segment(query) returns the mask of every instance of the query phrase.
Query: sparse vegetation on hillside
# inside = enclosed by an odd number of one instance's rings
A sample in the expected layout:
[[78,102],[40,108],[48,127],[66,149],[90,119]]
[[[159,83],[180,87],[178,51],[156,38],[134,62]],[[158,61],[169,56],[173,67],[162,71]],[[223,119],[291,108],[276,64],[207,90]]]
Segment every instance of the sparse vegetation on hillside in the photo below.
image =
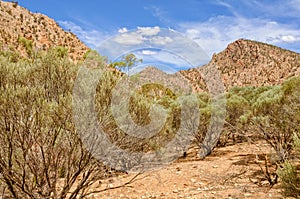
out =
[[36,13],[32,13],[23,7],[19,6],[17,2],[6,2],[2,1],[0,5],[0,39],[1,47],[7,49],[11,47],[18,50],[21,55],[25,57],[30,57],[33,52],[29,52],[29,43],[31,46],[31,51],[42,50],[46,50],[55,46],[61,46],[65,47],[68,51],[69,57],[74,61],[79,61],[83,59],[83,55],[87,52],[89,48],[78,39],[75,35],[70,32],[66,32],[53,20],[42,14]]
[[213,65],[220,71],[222,80],[227,90],[236,86],[269,86],[281,84],[287,78],[300,75],[300,56],[298,53],[287,50],[271,45],[259,42],[241,39],[228,45],[226,49],[219,53],[213,55],[212,59],[209,64],[199,67],[196,69],[192,68],[192,69],[180,71],[181,74],[186,77],[196,92],[203,91],[207,91],[204,80],[201,76],[202,67],[209,67]]

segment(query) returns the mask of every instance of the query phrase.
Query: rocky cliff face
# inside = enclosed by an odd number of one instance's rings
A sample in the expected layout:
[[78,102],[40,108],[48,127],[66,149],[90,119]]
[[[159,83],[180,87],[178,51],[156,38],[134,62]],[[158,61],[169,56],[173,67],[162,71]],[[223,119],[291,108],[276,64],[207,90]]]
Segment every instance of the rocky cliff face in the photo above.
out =
[[201,76],[202,71],[213,64],[220,71],[222,80],[227,90],[234,86],[245,86],[249,85],[253,86],[272,85],[280,84],[284,80],[292,76],[300,76],[300,54],[271,45],[254,41],[240,39],[228,45],[226,49],[218,54],[214,54],[212,59],[209,64],[195,69],[191,69],[179,72],[193,85],[195,91],[199,91],[206,90],[205,86],[205,82]]
[[81,59],[85,53],[89,48],[82,42],[71,32],[66,32],[52,19],[42,14],[37,13],[35,14],[22,7],[17,5],[17,3],[13,3],[0,1],[0,44],[2,48],[12,48],[16,50],[22,54],[22,55],[26,56],[26,50],[24,46],[24,42],[20,42],[21,37],[31,42],[34,50],[38,49],[45,50],[55,46],[62,46],[67,48],[69,53],[70,58],[75,61]]

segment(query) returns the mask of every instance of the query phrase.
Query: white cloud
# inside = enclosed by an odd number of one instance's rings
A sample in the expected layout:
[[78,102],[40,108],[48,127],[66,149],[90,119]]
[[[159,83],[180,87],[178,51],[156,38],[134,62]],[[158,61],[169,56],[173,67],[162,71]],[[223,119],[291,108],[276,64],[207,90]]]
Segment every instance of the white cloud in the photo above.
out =
[[122,28],[117,31],[120,33],[124,33],[128,32],[127,28],[125,27]]
[[153,37],[151,40],[154,44],[163,45],[165,45],[169,43],[173,42],[173,38],[172,40],[171,38],[167,36],[168,37],[155,36],[157,37]]
[[186,35],[198,43],[210,56],[214,53],[225,49],[228,44],[229,43],[241,38],[249,39],[273,44],[276,45],[283,45],[287,42],[291,43],[294,42],[299,42],[300,34],[300,30],[292,26],[279,23],[273,20],[260,19],[256,18],[254,19],[250,19],[243,17],[231,16],[233,17],[223,16],[218,16],[210,19],[208,21],[196,23],[187,23],[179,24]]
[[160,28],[157,26],[153,27],[138,27],[138,28],[137,32],[142,35],[145,36],[152,36],[156,35],[160,32]]
[[144,41],[144,37],[140,34],[139,34],[136,32],[129,32],[131,33],[127,33],[121,34],[116,36],[114,40],[118,43],[120,44],[129,45],[135,45],[140,44]]
[[118,43],[120,44],[129,45],[137,45],[143,43],[147,38],[148,37],[157,35],[160,31],[160,28],[156,26],[157,27],[138,27],[137,31],[134,31],[128,32],[127,28],[123,28],[118,31],[118,32],[122,34],[116,36],[114,40]]
[[[135,31],[129,31],[125,33],[117,35],[108,40],[104,42],[99,46],[99,50],[100,54],[106,55],[111,61],[116,60],[120,58],[125,53],[137,51],[141,57],[144,60],[152,58],[150,62],[161,63],[168,63],[172,65],[180,65],[184,66],[189,65],[199,66],[205,64],[209,61],[209,57],[203,52],[195,42],[179,33],[178,32],[163,28],[147,28],[139,29]],[[157,50],[159,49],[163,50],[174,56],[167,55],[162,53]],[[178,64],[178,60],[183,59],[189,60],[182,63]],[[155,59],[153,58],[155,55]]]
[[[154,27],[138,27],[136,31],[130,31],[128,33],[127,29],[125,28],[121,29],[121,32],[119,29],[119,32],[122,34],[116,36],[114,40],[118,43],[120,44],[129,45],[137,45],[142,43],[146,41],[150,41],[155,44],[161,45],[165,45],[173,41],[170,37],[157,36],[155,36],[159,34],[161,30],[160,27],[156,26]],[[124,33],[121,33],[124,29],[125,30]]]
[[300,41],[300,37],[296,37],[291,35],[283,35],[285,36],[281,36],[281,40],[285,42],[295,42]]
[[142,49],[141,54],[146,55],[154,55],[158,53],[156,51],[148,50],[143,50]]

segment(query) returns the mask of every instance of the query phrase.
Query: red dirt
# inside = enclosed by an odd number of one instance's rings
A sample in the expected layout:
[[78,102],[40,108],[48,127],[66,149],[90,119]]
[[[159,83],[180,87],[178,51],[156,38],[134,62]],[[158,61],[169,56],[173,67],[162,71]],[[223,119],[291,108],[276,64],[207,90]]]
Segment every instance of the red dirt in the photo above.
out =
[[[271,151],[267,144],[263,142],[258,142],[254,144],[242,143],[215,149],[211,155],[202,160],[196,157],[196,147],[190,149],[186,158],[183,158],[166,167],[163,167],[156,170],[147,171],[139,176],[131,183],[123,187],[95,194],[88,198],[229,198],[283,198],[279,191],[281,191],[278,184],[270,188],[268,182],[264,177],[259,166],[256,162],[264,163],[261,157],[266,153],[270,153]],[[135,176],[135,174],[127,174],[118,177],[107,179],[99,183],[94,189],[101,190],[109,187],[113,187],[121,185],[127,182]]]

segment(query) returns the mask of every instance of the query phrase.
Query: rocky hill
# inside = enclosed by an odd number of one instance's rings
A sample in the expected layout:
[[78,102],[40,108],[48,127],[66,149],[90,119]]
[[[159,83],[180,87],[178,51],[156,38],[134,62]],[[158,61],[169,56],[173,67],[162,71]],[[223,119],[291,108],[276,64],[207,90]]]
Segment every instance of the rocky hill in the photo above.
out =
[[248,40],[240,39],[228,45],[226,49],[218,54],[214,54],[212,60],[206,65],[194,69],[184,70],[179,72],[193,85],[195,91],[201,91],[206,90],[204,81],[201,74],[204,69],[214,65],[218,68],[221,73],[222,79],[226,89],[228,89],[234,86],[245,86],[250,85],[254,86],[271,85],[276,85],[280,83],[284,80],[292,76],[300,76],[300,54],[287,50],[271,45],[259,42]]
[[37,49],[46,50],[50,47],[58,46],[62,46],[67,48],[69,53],[70,58],[75,61],[81,59],[85,53],[89,48],[74,35],[73,33],[64,31],[54,20],[42,14],[38,13],[32,13],[28,10],[20,6],[16,3],[6,2],[0,1],[0,46],[3,48],[12,48],[18,51],[24,56],[28,56],[28,52],[26,50],[26,46],[32,46],[33,49]]
[[[214,54],[212,60],[207,65],[192,69],[180,71],[176,76],[184,76],[193,86],[194,91],[201,91],[206,90],[205,82],[202,77],[200,72],[214,64],[220,71],[224,85],[228,89],[234,86],[240,86],[251,85],[255,86],[280,84],[285,79],[292,76],[300,75],[300,54],[271,45],[254,41],[240,39],[228,45],[226,49],[218,54]],[[24,56],[29,56],[27,48],[30,47],[34,50],[45,50],[55,46],[62,46],[67,48],[71,59],[75,61],[81,60],[89,48],[72,33],[64,31],[54,20],[40,13],[33,13],[15,3],[0,1],[0,48],[5,49],[11,48],[19,52]]]

